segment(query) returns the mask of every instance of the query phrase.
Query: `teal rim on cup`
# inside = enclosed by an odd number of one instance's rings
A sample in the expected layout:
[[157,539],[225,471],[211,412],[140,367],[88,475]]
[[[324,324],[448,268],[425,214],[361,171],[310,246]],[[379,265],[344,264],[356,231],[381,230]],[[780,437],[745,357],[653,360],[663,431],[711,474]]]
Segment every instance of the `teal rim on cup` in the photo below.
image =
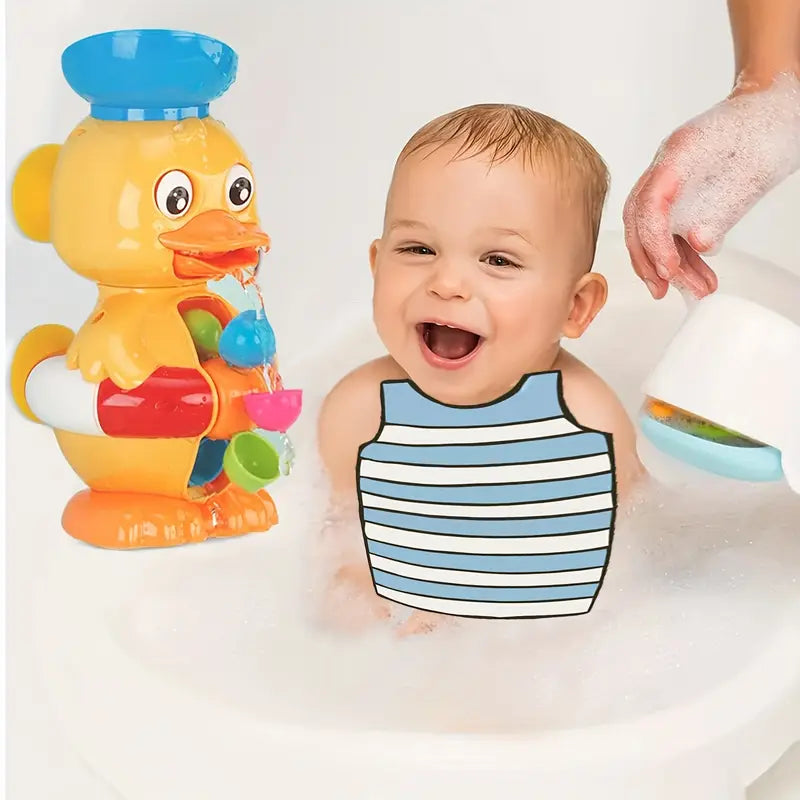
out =
[[253,493],[280,477],[280,456],[273,446],[265,439],[250,430],[234,434],[224,454],[223,463],[224,470],[230,481],[246,491]]

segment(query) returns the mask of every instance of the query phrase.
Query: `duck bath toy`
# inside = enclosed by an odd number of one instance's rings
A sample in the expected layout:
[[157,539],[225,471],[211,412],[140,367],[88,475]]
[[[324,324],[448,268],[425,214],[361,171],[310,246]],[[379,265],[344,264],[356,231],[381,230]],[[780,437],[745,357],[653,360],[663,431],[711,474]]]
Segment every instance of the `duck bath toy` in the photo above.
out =
[[716,292],[697,303],[642,387],[646,399],[639,419],[642,435],[661,452],[696,467],[724,477],[754,482],[786,480],[793,492],[800,493],[800,426],[797,415],[800,408],[800,372],[797,368],[797,355],[800,351],[800,327],[791,320],[759,304],[731,294]]
[[[226,127],[209,116],[209,102],[223,94],[236,78],[237,56],[226,44],[199,34],[160,30],[106,32],[74,43],[62,55],[63,72],[72,89],[91,103],[91,115],[79,123],[62,146],[46,145],[27,156],[15,176],[12,201],[17,224],[30,239],[51,242],[67,267],[98,284],[98,303],[77,334],[57,324],[35,327],[20,342],[11,365],[13,399],[25,415],[52,428],[65,458],[89,488],[72,497],[61,521],[69,535],[91,544],[111,548],[160,547],[266,530],[278,521],[275,505],[264,487],[289,470],[287,430],[301,412],[301,392],[284,389],[277,366],[275,340],[255,279],[261,255],[269,249],[269,236],[259,227],[251,163]],[[241,312],[208,287],[209,280],[236,279],[254,307]],[[286,447],[281,455],[266,433],[275,432]]]

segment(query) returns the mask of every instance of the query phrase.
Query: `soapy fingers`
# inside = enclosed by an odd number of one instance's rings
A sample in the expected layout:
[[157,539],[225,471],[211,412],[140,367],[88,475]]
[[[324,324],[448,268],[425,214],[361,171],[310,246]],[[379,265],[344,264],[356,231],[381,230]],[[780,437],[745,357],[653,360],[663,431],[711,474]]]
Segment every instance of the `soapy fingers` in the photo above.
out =
[[[694,250],[686,246],[686,241],[674,233],[671,224],[673,209],[682,187],[679,173],[668,163],[661,162],[653,165],[642,177],[626,203],[624,214],[626,239],[635,271],[644,280],[653,296],[658,300],[665,295],[670,283],[687,289],[698,298],[717,290],[716,275]],[[680,130],[663,145],[660,153],[669,153],[671,148],[680,146],[688,140]]]
[[698,298],[717,290],[717,276],[699,254],[711,254],[720,247],[727,233],[759,199],[800,166],[800,82],[793,74],[778,75],[771,86],[763,91],[735,94],[679,128],[662,144],[651,165],[638,182],[625,204],[624,217],[626,240],[635,272],[645,281],[654,297],[663,297],[669,283],[688,289]]
[[668,287],[667,281],[659,277],[658,272],[641,242],[638,229],[635,204],[642,187],[648,178],[647,172],[638,181],[626,203],[623,215],[625,226],[625,237],[626,245],[629,251],[633,267],[636,273],[645,283],[653,296],[658,299],[664,296]]

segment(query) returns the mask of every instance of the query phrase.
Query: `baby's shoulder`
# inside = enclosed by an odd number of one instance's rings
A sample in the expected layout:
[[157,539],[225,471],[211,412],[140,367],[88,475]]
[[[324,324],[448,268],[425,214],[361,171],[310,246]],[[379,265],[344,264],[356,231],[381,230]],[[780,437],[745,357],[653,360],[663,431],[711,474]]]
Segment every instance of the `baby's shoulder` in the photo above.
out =
[[619,413],[628,418],[616,394],[606,382],[588,366],[570,354],[562,352],[557,365],[560,370],[563,398],[566,407],[581,425],[610,433],[615,424],[619,424]]
[[366,414],[371,411],[376,412],[375,422],[379,422],[381,405],[380,396],[380,386],[383,381],[390,380],[404,379],[408,377],[391,357],[385,356],[365,363],[350,372],[338,381],[330,391],[323,402],[321,418],[329,415],[350,417],[356,407]]
[[323,402],[318,421],[318,443],[320,454],[335,490],[348,491],[355,488],[355,469],[359,447],[377,434],[381,420],[381,401],[380,384],[386,380],[404,379],[408,377],[391,357],[383,357],[366,363],[347,374],[332,388]]
[[582,427],[612,434],[618,484],[622,493],[644,473],[636,452],[636,432],[632,421],[616,393],[596,372],[575,357],[564,352],[557,365],[561,372],[563,400],[570,413]]

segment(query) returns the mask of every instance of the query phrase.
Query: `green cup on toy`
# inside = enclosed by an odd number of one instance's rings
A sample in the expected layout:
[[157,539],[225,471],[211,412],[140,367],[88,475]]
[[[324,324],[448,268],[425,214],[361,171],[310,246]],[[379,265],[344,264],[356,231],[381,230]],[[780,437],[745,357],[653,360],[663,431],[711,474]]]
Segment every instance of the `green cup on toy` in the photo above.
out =
[[191,335],[199,356],[203,358],[214,358],[219,352],[219,342],[223,328],[216,316],[206,310],[197,308],[182,312],[182,317]]
[[223,467],[230,481],[246,491],[253,493],[280,477],[280,456],[273,446],[265,439],[251,431],[243,431],[233,436],[224,454]]

